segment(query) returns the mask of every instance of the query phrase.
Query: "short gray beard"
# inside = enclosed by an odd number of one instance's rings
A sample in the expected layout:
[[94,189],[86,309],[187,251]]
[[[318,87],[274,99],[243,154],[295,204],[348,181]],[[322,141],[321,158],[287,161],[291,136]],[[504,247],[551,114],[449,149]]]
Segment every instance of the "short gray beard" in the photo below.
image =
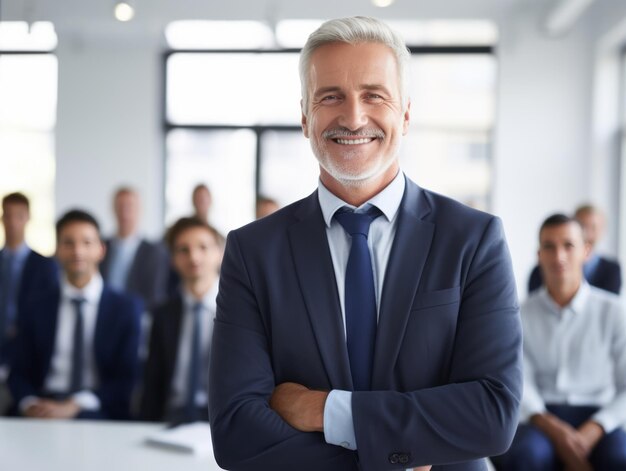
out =
[[[397,148],[392,150],[395,157],[388,160],[383,167],[373,169],[364,174],[356,175],[351,175],[334,166],[328,164],[331,160],[328,156],[326,146],[320,147],[313,145],[313,151],[321,167],[334,179],[342,184],[342,186],[349,188],[359,188],[367,185],[373,179],[386,172],[393,163],[397,161],[400,147],[399,141]],[[330,140],[334,138],[349,137],[371,137],[383,140],[385,139],[385,134],[382,130],[375,128],[365,128],[354,132],[342,127],[326,130],[322,135],[323,140]],[[357,151],[353,151],[355,155]],[[322,156],[323,158],[317,157]]]

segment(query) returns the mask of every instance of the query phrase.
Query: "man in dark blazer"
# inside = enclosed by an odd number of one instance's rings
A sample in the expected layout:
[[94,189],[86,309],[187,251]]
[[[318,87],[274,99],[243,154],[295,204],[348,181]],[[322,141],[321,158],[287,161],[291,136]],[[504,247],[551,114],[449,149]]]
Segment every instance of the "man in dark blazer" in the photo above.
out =
[[402,40],[379,20],[358,17],[327,21],[310,37],[301,54],[302,126],[320,166],[320,184],[312,195],[228,235],[222,267],[210,364],[209,412],[215,456],[221,467],[233,470],[385,470],[390,469],[487,470],[485,456],[501,453],[508,448],[515,430],[521,391],[521,326],[512,268],[500,220],[421,188],[404,177],[398,165],[398,146],[409,124],[409,102],[405,84],[409,55]]
[[[587,204],[578,207],[575,212],[574,217],[580,223],[583,228],[586,243],[589,248],[589,254],[583,269],[584,278],[593,286],[619,295],[622,283],[621,268],[618,262],[600,255],[594,251],[597,243],[603,234],[606,225],[604,214],[597,207]],[[543,277],[538,264],[533,269],[529,278],[528,285],[528,292],[530,293],[543,286]]]
[[[30,217],[30,206],[28,198],[21,193],[12,193],[5,196],[2,201],[2,220],[5,237],[5,245],[0,251],[0,368],[10,369],[12,346],[17,330],[20,312],[27,300],[49,290],[58,283],[58,269],[54,259],[43,256],[30,248],[25,241],[25,230]],[[0,374],[0,382],[2,382],[4,374]]]
[[168,255],[162,244],[150,242],[140,236],[139,230],[140,210],[139,196],[134,189],[127,187],[122,187],[115,192],[113,206],[117,224],[116,236],[106,240],[106,253],[100,267],[103,278],[114,289],[136,295],[142,298],[147,308],[153,308],[166,298],[169,269]]
[[28,301],[23,312],[15,347],[15,357],[8,383],[15,403],[16,412],[26,417],[45,418],[87,418],[126,419],[129,415],[130,394],[137,378],[138,366],[139,317],[142,307],[139,299],[113,291],[105,285],[98,271],[98,265],[104,253],[97,222],[90,214],[74,209],[61,217],[57,224],[57,256],[64,273],[60,286]]
[[[208,420],[208,413],[206,383],[208,370],[208,358],[218,284],[219,269],[223,254],[223,239],[217,230],[196,217],[186,217],[178,220],[167,232],[167,242],[171,253],[172,264],[182,280],[179,292],[153,311],[148,358],[145,365],[140,417],[144,420],[178,423]],[[196,347],[193,339],[197,333],[198,343]]]

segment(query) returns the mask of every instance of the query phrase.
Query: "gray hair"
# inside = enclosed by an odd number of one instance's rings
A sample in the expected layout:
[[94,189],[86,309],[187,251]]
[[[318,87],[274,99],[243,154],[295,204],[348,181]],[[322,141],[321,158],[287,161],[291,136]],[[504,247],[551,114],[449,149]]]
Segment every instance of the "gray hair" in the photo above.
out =
[[301,52],[299,63],[299,69],[301,85],[302,108],[305,113],[308,108],[308,89],[309,69],[311,57],[316,49],[329,43],[340,42],[351,44],[370,42],[383,44],[391,49],[395,56],[398,68],[399,82],[402,105],[405,110],[408,100],[408,64],[410,57],[410,53],[405,44],[404,40],[386,24],[376,18],[357,16],[326,21],[315,31],[311,34]]

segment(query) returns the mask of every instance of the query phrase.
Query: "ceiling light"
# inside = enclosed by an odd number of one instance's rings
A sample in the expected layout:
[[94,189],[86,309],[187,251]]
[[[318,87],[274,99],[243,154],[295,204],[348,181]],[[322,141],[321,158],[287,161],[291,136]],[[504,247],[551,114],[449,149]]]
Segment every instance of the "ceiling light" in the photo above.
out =
[[115,17],[118,21],[125,22],[132,20],[135,14],[135,10],[131,4],[127,2],[117,2],[114,8],[114,13]]
[[382,8],[387,7],[394,3],[394,0],[372,0],[372,4],[377,7],[381,7]]

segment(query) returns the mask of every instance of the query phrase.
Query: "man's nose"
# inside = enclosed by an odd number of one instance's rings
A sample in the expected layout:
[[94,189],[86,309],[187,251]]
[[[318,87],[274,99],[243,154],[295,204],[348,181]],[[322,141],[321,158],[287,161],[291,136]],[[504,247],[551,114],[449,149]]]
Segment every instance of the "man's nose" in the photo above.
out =
[[365,126],[368,121],[365,104],[363,104],[358,98],[346,98],[341,107],[341,114],[338,124],[352,131],[355,131]]

